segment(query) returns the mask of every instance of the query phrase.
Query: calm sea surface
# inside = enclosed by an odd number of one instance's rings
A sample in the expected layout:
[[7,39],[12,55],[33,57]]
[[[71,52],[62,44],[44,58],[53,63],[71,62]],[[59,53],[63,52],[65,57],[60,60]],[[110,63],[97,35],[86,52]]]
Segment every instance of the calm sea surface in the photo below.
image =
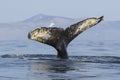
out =
[[108,40],[100,41],[94,40],[96,41],[90,40],[84,40],[78,41],[80,40],[75,40],[69,45],[68,50],[69,56],[70,56],[68,60],[64,60],[58,59],[56,57],[56,50],[53,48],[47,45],[42,44],[34,41],[28,40],[13,40],[9,41],[0,41],[0,56],[1,54],[0,63],[0,80],[120,80],[120,41],[118,40]]

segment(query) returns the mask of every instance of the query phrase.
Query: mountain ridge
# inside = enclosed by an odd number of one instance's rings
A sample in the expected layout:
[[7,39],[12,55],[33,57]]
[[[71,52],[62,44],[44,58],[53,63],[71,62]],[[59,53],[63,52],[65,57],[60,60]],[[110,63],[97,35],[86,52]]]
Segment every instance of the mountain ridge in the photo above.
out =
[[[83,18],[74,19],[72,18],[63,17],[59,16],[55,16],[40,14],[33,16],[22,21],[13,23],[1,23],[0,26],[0,38],[1,36],[0,40],[9,40],[9,39],[11,40],[20,39],[18,40],[23,39],[27,39],[27,36],[28,32],[34,29],[42,26],[46,26],[46,27],[50,25],[50,23],[54,23],[56,27],[60,27],[65,28],[70,26],[70,25],[75,23],[81,20],[83,20]],[[83,36],[85,33],[87,36],[90,35],[90,37],[87,38],[91,38],[91,36],[91,35],[98,34],[97,32],[101,32],[101,34],[99,33],[100,36],[102,33],[102,37],[105,33],[107,37],[111,34],[112,36],[114,33],[114,36],[119,36],[118,34],[120,33],[118,32],[120,28],[120,21],[102,21],[100,24],[96,25],[96,27],[89,30],[84,33],[83,32]],[[97,39],[97,36],[93,36],[96,37]]]

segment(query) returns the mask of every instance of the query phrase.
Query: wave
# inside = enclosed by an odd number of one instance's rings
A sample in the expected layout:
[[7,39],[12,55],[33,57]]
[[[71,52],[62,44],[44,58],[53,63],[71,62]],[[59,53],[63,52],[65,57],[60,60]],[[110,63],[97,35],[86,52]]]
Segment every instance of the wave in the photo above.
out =
[[45,54],[47,55],[41,54],[20,54],[22,55],[18,54],[4,54],[6,55],[1,55],[0,57],[3,58],[17,58],[22,59],[37,60],[60,60],[75,61],[81,62],[92,63],[120,63],[120,57],[112,56],[69,56],[69,59],[60,59],[56,58],[56,55],[49,55]]

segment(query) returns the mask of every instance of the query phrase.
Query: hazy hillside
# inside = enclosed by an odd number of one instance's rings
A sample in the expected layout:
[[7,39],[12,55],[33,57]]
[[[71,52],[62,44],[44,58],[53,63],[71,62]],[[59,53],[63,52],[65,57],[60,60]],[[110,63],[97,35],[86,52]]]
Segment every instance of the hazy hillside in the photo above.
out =
[[[55,23],[55,26],[60,27],[64,27],[64,28],[69,26],[69,25],[74,23],[82,19],[79,19],[81,18],[75,19],[69,18],[56,16],[52,16],[41,14],[37,14],[39,15],[36,15],[32,17],[19,22],[12,23],[0,24],[0,40],[12,40],[21,39],[19,40],[23,39],[27,39],[27,36],[28,32],[38,27],[43,26],[48,26],[51,22]],[[98,25],[81,34],[81,36],[78,36],[82,39],[104,39],[109,40],[109,39],[113,40],[120,39],[120,21],[104,21],[102,22]]]
[[36,15],[28,19],[26,19],[23,21],[12,23],[0,24],[0,40],[9,40],[13,39],[11,40],[18,39],[25,39],[27,38],[27,34],[29,31],[34,29],[38,27],[45,26],[49,26],[51,22],[52,23],[55,23],[55,26],[60,27],[66,27],[70,24],[75,22],[76,21],[75,19],[62,17],[56,16],[51,16],[40,14],[38,15]]

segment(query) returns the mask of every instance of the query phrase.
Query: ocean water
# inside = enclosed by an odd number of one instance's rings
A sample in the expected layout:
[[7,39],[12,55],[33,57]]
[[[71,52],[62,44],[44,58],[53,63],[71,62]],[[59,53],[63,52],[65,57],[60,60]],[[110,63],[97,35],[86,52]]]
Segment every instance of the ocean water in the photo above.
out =
[[37,42],[30,40],[8,40],[0,41],[0,80],[119,80],[120,78],[120,41],[118,40],[94,40],[82,40],[76,39],[78,40],[75,40],[69,45],[68,50],[69,55],[69,59],[65,60],[57,59],[56,56],[56,50],[53,48],[47,45]]

